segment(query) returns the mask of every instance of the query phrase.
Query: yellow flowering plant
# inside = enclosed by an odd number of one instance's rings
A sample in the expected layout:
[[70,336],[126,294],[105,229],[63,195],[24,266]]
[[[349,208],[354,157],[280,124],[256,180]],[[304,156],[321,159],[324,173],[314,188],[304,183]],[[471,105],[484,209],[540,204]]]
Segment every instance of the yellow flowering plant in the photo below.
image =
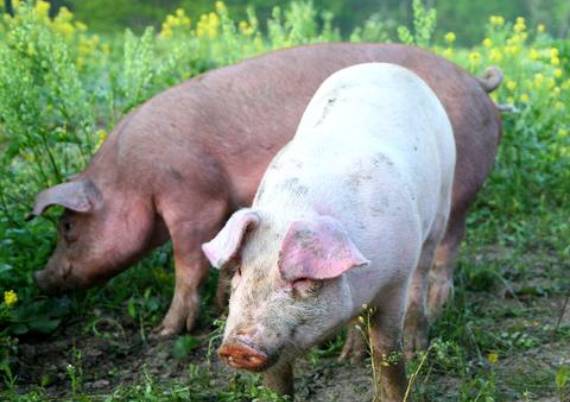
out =
[[10,308],[18,302],[18,297],[15,291],[11,290],[9,290],[4,292],[4,303],[6,306]]

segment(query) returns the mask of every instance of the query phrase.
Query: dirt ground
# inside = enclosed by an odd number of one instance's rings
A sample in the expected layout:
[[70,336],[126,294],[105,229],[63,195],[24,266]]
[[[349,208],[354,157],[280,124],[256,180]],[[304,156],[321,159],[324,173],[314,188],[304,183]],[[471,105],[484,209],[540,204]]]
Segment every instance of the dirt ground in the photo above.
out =
[[[102,312],[97,324],[87,329],[85,321],[78,317],[49,337],[21,340],[15,370],[20,385],[18,391],[24,393],[41,386],[50,399],[57,400],[71,398],[70,366],[80,380],[81,394],[96,400],[109,396],[120,386],[126,386],[144,382],[145,378],[164,384],[185,384],[192,393],[193,381],[200,381],[202,386],[224,389],[239,375],[222,364],[215,354],[216,342],[209,343],[209,330],[203,329],[192,335],[201,342],[188,356],[178,359],[173,356],[174,340],[159,341],[151,339],[143,341],[136,324],[125,315],[117,317],[107,316]],[[562,365],[570,365],[570,340],[567,335],[557,339],[541,338],[540,342],[530,343],[524,348],[513,348],[512,353],[503,354],[494,365],[497,389],[510,400],[520,400],[521,390],[530,390],[527,400],[548,401],[561,400],[555,389],[552,372]],[[368,360],[359,363],[337,362],[336,356],[320,357],[316,359],[306,358],[299,362],[296,368],[296,401],[372,401],[371,367]],[[504,291],[482,292],[467,291],[467,297],[492,319],[492,323],[487,330],[501,336],[505,328],[520,328],[523,335],[532,334],[535,328],[555,328],[565,297],[523,296],[512,298]],[[459,400],[458,389],[462,381],[453,370],[445,371],[440,369],[431,371],[416,381],[423,389],[420,400],[449,401]],[[526,313],[496,320],[496,309],[508,307],[510,303]],[[560,327],[570,327],[570,305],[560,320]],[[189,380],[189,364],[200,374]],[[204,396],[204,400],[218,400],[212,396]]]

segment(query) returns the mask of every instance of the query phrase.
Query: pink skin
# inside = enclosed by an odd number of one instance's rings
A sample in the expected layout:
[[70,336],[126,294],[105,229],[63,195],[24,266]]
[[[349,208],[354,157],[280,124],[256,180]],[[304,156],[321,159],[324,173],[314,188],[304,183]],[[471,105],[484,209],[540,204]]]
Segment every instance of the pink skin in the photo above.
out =
[[257,57],[236,65],[215,70],[176,86],[154,97],[122,119],[93,158],[86,170],[71,181],[88,180],[99,201],[84,211],[82,194],[59,190],[41,201],[34,213],[39,214],[51,205],[60,205],[66,208],[60,224],[58,246],[44,269],[36,274],[38,285],[49,291],[59,291],[101,283],[125,269],[171,237],[174,247],[176,278],[175,294],[168,312],[157,333],[163,337],[191,328],[198,313],[198,289],[207,272],[208,265],[199,245],[213,236],[222,226],[228,215],[240,207],[250,205],[262,175],[272,157],[291,137],[310,98],[322,81],[333,72],[352,64],[373,61],[397,63],[413,70],[431,86],[444,105],[452,122],[457,142],[458,159],[449,234],[444,240],[446,252],[437,254],[438,268],[435,272],[430,297],[436,310],[447,297],[456,249],[463,234],[466,212],[492,166],[500,135],[500,120],[494,105],[486,93],[498,85],[495,74],[480,82],[450,62],[418,48],[399,45],[353,44],[322,44],[284,50]]
[[365,259],[357,248],[348,238],[346,234],[334,219],[326,217],[321,217],[317,220],[308,222],[304,221],[297,221],[292,223],[283,241],[279,261],[279,270],[284,280],[291,283],[302,279],[321,280],[335,278],[343,274],[348,268],[367,264],[370,262]]

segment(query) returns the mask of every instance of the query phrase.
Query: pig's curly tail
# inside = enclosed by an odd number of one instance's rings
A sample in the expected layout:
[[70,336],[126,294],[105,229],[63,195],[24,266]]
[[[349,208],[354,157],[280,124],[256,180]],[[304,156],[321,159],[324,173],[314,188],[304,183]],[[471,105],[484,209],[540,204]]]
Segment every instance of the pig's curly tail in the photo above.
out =
[[499,87],[503,80],[503,74],[500,68],[493,66],[489,66],[485,71],[481,77],[475,77],[484,90],[488,93],[492,92]]

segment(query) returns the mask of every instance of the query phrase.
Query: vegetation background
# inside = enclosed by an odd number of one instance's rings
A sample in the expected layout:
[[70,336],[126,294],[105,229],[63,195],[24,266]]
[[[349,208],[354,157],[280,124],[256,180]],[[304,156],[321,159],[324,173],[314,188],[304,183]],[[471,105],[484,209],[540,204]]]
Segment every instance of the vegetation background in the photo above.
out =
[[[259,377],[226,370],[212,357],[223,323],[210,306],[216,277],[211,277],[203,290],[203,310],[197,333],[161,343],[149,339],[149,332],[159,321],[171,300],[173,283],[170,245],[163,247],[106,286],[56,297],[43,296],[34,285],[30,274],[45,263],[55,244],[57,208],[43,218],[25,222],[36,192],[60,182],[82,169],[123,115],[159,91],[202,72],[278,48],[325,41],[403,42],[427,47],[478,75],[487,65],[496,64],[506,73],[503,85],[492,95],[496,102],[513,105],[514,112],[504,114],[504,135],[495,169],[470,216],[468,234],[457,271],[455,297],[433,329],[431,348],[408,366],[415,400],[501,401],[506,400],[570,400],[570,313],[567,307],[570,284],[570,113],[570,42],[569,38],[570,4],[567,0],[427,1],[262,1],[156,1],[129,0],[10,1],[2,3],[0,30],[0,296],[0,400],[265,400],[278,398],[260,386]],[[299,368],[298,397],[307,400],[371,400],[370,361],[355,365],[335,362],[344,337],[311,352]]]

